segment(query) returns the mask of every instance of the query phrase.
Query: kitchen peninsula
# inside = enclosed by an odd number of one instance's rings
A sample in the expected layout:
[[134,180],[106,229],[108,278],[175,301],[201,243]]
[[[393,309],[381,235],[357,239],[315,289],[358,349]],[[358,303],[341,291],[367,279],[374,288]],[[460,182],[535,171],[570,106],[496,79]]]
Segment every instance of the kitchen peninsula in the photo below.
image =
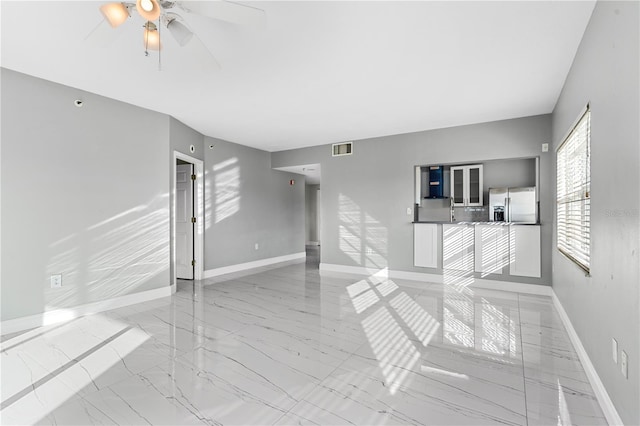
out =
[[[451,271],[481,278],[489,276],[518,277],[541,278],[540,226],[538,219],[538,159],[523,159],[486,162],[482,164],[419,166],[415,168],[414,251],[414,266],[446,271]],[[499,211],[495,212],[489,202],[490,188],[517,187],[536,189],[533,201],[536,216],[529,217],[526,223],[507,220]]]

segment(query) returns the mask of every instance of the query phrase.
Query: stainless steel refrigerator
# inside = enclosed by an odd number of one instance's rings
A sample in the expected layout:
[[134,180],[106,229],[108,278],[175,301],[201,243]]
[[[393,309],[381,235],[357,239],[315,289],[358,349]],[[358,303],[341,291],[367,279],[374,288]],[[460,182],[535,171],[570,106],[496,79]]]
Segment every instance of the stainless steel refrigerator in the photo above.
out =
[[536,187],[520,187],[516,188],[489,188],[489,221],[500,221],[518,223],[529,223],[533,224],[538,223],[538,208],[536,198]]

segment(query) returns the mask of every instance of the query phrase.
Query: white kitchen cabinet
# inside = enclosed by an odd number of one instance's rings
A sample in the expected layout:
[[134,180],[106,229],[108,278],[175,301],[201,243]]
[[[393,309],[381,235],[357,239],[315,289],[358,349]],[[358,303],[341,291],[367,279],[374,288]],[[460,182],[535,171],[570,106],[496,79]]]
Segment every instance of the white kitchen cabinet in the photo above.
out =
[[510,275],[517,276],[532,277],[541,278],[541,259],[540,226],[536,225],[509,225],[509,255]]
[[438,224],[416,223],[414,226],[414,266],[423,267],[438,268],[438,249],[439,245],[438,232]]
[[475,272],[486,274],[502,274],[504,267],[508,265],[509,257],[509,226],[501,224],[492,224],[480,225],[475,225]]
[[464,166],[453,166],[450,168],[451,190],[451,196],[454,206],[483,206],[483,165],[466,165]]
[[443,270],[450,270],[468,272],[474,272],[474,225],[470,224],[442,224]]

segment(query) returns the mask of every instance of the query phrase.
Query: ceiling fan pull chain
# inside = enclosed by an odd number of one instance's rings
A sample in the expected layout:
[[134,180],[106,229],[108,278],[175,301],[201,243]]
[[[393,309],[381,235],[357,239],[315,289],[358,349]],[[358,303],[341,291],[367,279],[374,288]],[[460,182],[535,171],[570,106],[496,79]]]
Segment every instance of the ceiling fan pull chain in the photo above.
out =
[[144,52],[146,57],[150,56],[149,55],[148,50],[149,28],[148,22],[146,22],[144,28],[145,26],[145,52]]
[[158,44],[159,44],[158,49],[158,71],[161,71],[161,53],[162,49],[161,48],[160,43],[162,39],[161,34],[161,28],[162,26],[161,21],[161,17],[162,16],[158,17],[158,28],[157,26],[158,36],[159,41]]

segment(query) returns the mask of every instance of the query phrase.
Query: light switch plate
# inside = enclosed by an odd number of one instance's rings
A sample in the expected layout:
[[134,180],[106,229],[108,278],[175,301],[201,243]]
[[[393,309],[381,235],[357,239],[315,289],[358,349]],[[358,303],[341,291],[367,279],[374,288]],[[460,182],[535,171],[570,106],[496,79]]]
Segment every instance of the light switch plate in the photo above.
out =
[[625,351],[621,351],[621,370],[622,374],[625,378],[626,380],[628,377],[628,359],[627,355]]
[[407,215],[411,215],[412,214],[412,210],[409,206],[406,211],[407,213]]
[[618,343],[616,339],[614,338],[612,338],[612,358],[615,364],[619,363],[618,362]]
[[543,145],[542,143],[542,152],[548,152],[549,148],[549,144],[548,143],[544,143]]

